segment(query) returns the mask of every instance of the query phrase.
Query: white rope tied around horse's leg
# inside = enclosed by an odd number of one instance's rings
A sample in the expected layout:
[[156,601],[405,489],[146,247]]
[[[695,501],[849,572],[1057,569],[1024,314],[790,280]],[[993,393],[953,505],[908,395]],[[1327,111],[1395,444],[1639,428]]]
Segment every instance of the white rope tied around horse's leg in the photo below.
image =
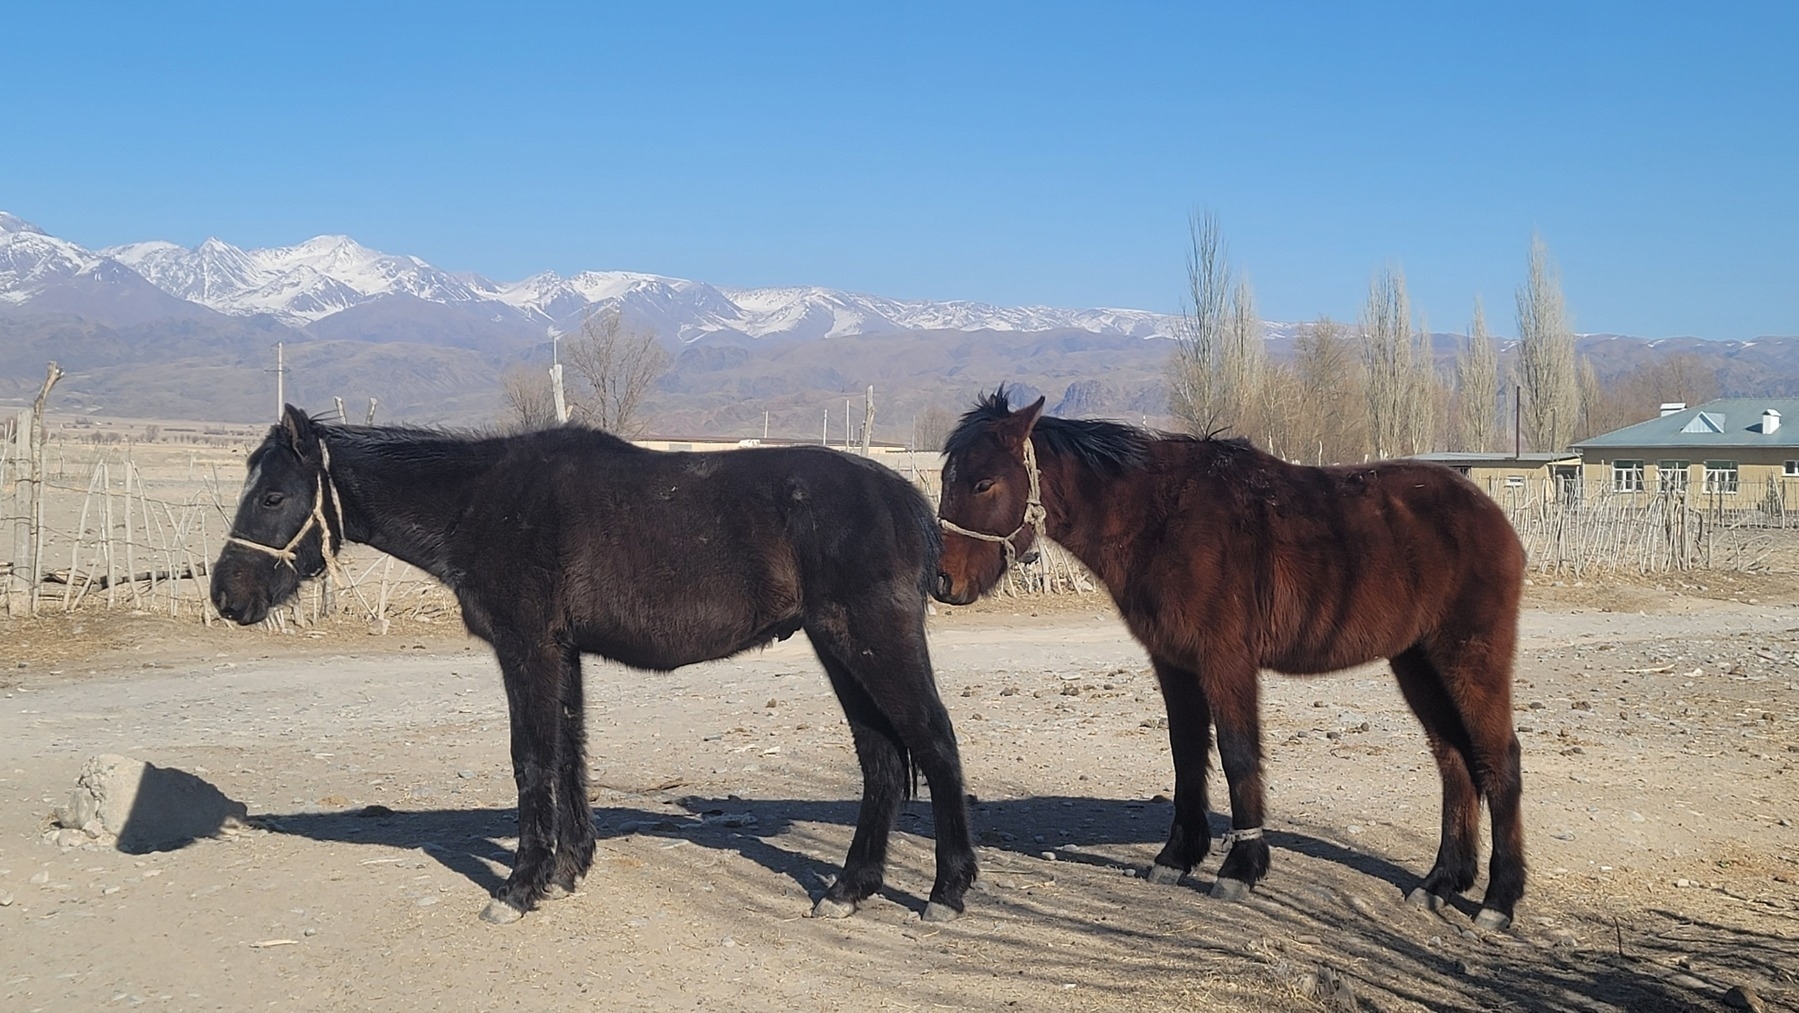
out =
[[1242,841],[1261,839],[1264,834],[1264,827],[1259,827],[1227,830],[1220,838],[1220,847],[1227,849]]

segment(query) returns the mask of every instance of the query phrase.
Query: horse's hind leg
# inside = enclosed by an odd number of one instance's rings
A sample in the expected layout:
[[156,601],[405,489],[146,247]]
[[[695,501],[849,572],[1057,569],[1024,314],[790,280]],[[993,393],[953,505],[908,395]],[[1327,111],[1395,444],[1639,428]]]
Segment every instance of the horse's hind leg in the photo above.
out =
[[507,634],[492,638],[508,697],[514,777],[518,792],[518,843],[513,872],[481,915],[484,921],[503,923],[517,920],[543,897],[554,873],[561,814],[557,799],[563,771],[560,762],[565,684],[572,675],[566,651],[556,645]]
[[843,876],[818,904],[819,913],[842,915],[880,886],[888,836],[905,788],[906,756],[916,763],[930,786],[936,843],[936,877],[923,918],[932,921],[951,920],[965,910],[964,898],[978,871],[969,830],[963,775],[952,724],[936,690],[923,633],[921,615],[899,615],[858,628],[862,640],[848,640],[809,628],[809,633],[851,722],[865,776],[864,803]]
[[[1485,797],[1492,820],[1492,847],[1487,890],[1475,922],[1481,928],[1502,929],[1511,923],[1516,903],[1522,896],[1526,878],[1521,803],[1522,788],[1520,747],[1513,728],[1511,706],[1511,666],[1516,634],[1515,623],[1500,623],[1447,648],[1431,647],[1431,659],[1442,676],[1441,685],[1454,704],[1467,744],[1467,762],[1477,795]],[[1479,816],[1477,802],[1469,818],[1469,855],[1476,846],[1475,833]]]
[[556,760],[556,826],[555,861],[545,896],[553,900],[571,893],[591,867],[595,849],[593,818],[587,787],[584,688],[579,653],[569,649],[563,678]]
[[1473,884],[1478,871],[1476,854],[1479,814],[1479,796],[1470,765],[1472,743],[1459,711],[1446,688],[1439,670],[1420,648],[1414,647],[1390,660],[1404,698],[1422,724],[1442,782],[1442,803],[1440,847],[1434,864],[1422,883],[1407,896],[1412,903],[1435,909]]
[[1211,740],[1211,714],[1196,674],[1157,657],[1151,660],[1161,688],[1168,717],[1168,730],[1175,772],[1174,815],[1167,842],[1154,861],[1148,877],[1154,883],[1173,884],[1207,856],[1212,840],[1208,818],[1207,778]]
[[821,649],[818,654],[846,715],[863,775],[863,793],[855,831],[841,874],[814,906],[815,917],[844,917],[854,912],[857,905],[882,887],[886,850],[891,829],[906,792],[907,758],[897,734],[862,687],[841,663]]

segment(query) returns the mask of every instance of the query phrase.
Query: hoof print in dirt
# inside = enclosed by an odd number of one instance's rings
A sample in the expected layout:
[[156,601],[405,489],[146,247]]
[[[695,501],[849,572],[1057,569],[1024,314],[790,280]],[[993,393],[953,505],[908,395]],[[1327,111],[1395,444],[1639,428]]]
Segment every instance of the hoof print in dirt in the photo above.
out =
[[480,919],[485,922],[498,925],[511,924],[522,919],[525,912],[495,897],[480,913]]

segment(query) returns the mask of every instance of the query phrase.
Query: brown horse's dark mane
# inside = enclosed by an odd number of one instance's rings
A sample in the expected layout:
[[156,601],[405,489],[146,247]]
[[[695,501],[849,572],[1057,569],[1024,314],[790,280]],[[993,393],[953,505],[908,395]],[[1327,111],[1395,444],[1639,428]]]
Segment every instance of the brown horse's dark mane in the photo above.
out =
[[[1237,444],[1243,441],[1165,433],[1108,420],[1066,419],[1046,415],[1038,419],[1032,431],[1051,455],[1074,458],[1096,473],[1108,476],[1139,469],[1147,463],[1152,446],[1160,442],[1225,443]],[[1003,387],[981,397],[975,407],[963,415],[956,428],[946,440],[944,453],[953,457],[967,450],[987,427],[1007,417],[1012,411],[1007,390]]]

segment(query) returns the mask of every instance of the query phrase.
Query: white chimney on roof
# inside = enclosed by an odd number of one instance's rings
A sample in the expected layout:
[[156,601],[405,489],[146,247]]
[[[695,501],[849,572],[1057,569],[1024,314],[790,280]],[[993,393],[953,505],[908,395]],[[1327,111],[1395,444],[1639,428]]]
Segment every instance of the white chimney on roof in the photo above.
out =
[[1781,413],[1772,407],[1764,410],[1761,423],[1761,433],[1765,435],[1770,434],[1779,429],[1781,422]]
[[1685,402],[1665,402],[1660,405],[1660,415],[1665,416],[1685,410],[1687,406]]

